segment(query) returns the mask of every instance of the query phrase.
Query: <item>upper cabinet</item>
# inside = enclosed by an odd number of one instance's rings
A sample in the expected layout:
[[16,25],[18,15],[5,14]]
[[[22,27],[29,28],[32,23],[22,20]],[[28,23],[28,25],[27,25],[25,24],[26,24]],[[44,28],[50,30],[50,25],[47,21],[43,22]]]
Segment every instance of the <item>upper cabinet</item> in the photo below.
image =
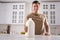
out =
[[40,9],[43,14],[45,14],[48,21],[50,25],[60,25],[60,18],[59,20],[60,16],[59,18],[60,13],[59,9],[60,11],[60,5],[59,7],[60,2],[41,2],[41,3],[40,7],[41,5]]
[[24,19],[25,13],[25,3],[21,3],[17,2],[18,3],[14,2],[11,2],[13,3],[0,3],[0,24],[24,24],[24,20],[25,18]]

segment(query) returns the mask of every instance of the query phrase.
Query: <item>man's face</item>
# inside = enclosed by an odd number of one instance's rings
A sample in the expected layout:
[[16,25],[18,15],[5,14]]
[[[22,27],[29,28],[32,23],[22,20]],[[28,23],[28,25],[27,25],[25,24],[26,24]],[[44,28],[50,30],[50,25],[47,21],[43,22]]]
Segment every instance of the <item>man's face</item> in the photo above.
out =
[[35,3],[31,6],[33,7],[33,11],[36,12],[40,9],[39,8],[40,4],[36,3]]

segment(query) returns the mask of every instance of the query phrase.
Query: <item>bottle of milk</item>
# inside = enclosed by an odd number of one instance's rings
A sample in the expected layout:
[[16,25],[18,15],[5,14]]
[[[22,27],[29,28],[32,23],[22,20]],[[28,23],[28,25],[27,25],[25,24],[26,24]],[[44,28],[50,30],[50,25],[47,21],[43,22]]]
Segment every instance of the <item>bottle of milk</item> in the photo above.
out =
[[34,37],[35,35],[35,24],[33,20],[31,19],[33,18],[29,18],[26,23],[27,28],[28,26],[28,32],[24,35],[30,37]]

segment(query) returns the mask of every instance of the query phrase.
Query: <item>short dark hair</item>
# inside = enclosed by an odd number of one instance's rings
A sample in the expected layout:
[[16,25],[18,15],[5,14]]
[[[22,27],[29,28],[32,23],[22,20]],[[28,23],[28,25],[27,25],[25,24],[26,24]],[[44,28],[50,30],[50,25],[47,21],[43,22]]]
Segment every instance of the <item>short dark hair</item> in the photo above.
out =
[[40,4],[39,1],[33,1],[32,4],[36,4],[36,3]]

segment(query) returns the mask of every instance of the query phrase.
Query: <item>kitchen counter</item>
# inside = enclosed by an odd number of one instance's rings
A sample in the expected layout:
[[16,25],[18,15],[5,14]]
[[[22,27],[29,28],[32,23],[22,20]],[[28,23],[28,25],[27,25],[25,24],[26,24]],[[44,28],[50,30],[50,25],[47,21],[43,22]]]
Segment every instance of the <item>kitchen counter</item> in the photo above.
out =
[[35,37],[26,37],[23,35],[14,35],[16,34],[12,35],[8,34],[2,34],[4,35],[0,34],[0,40],[60,40],[60,36],[58,35],[45,36],[41,35],[35,35]]

